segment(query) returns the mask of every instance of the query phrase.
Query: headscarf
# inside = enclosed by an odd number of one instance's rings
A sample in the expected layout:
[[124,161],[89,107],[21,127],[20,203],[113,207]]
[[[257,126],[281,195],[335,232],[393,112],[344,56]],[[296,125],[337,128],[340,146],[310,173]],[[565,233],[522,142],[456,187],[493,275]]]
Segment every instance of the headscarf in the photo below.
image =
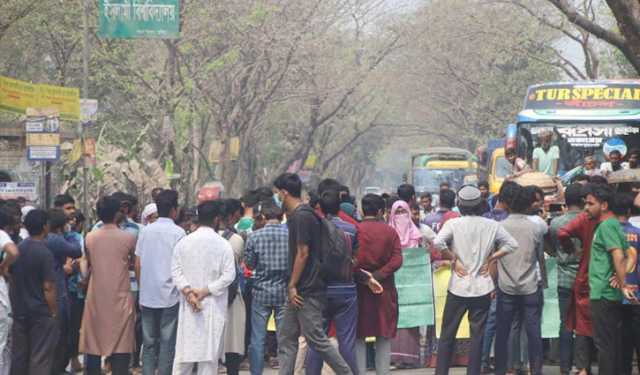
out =
[[340,204],[340,210],[341,210],[348,215],[353,218],[354,216],[355,211],[355,207],[353,204],[346,202],[344,202]]
[[[404,200],[399,200],[393,204],[389,218],[389,225],[396,230],[397,233],[400,238],[401,246],[403,248],[413,248],[419,246],[423,237],[419,229],[415,225],[412,220],[409,206]],[[399,215],[396,213],[399,208],[403,208],[407,213]]]
[[141,220],[143,225],[148,225],[148,217],[153,214],[158,212],[157,211],[157,206],[155,203],[151,203],[147,205],[146,205],[142,212],[141,216]]

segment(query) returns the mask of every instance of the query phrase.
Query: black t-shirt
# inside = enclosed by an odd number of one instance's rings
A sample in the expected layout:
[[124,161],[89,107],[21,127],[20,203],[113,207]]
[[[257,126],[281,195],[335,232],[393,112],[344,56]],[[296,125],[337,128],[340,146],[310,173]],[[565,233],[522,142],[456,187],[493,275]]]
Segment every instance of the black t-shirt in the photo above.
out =
[[13,280],[11,291],[11,298],[13,311],[13,315],[17,318],[32,318],[37,317],[50,316],[50,312],[44,296],[43,284],[46,280],[55,283],[54,262],[53,255],[46,246],[44,241],[38,241],[28,238],[19,244],[19,256],[16,261],[11,267],[11,271]]
[[310,206],[306,205],[300,205],[287,220],[289,232],[289,278],[293,271],[293,266],[297,251],[297,244],[306,245],[309,247],[309,257],[297,285],[298,292],[301,296],[326,292],[326,284],[320,273],[320,263],[318,257],[318,249],[321,232],[321,224]]

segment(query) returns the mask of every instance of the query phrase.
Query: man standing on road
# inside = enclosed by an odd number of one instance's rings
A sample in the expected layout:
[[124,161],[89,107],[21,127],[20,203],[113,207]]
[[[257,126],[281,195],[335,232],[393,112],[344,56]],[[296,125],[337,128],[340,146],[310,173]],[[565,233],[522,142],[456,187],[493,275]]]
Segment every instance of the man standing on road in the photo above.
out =
[[[332,281],[327,284],[327,297],[328,303],[325,312],[325,319],[335,323],[337,339],[340,353],[355,375],[358,371],[355,352],[355,344],[358,314],[356,286],[351,276],[350,280]],[[355,226],[341,220],[338,216],[340,209],[340,198],[337,191],[329,190],[322,193],[320,200],[321,209],[326,219],[331,221],[338,229],[342,231],[349,241],[348,245],[356,254],[357,240],[357,230]],[[316,351],[311,348],[307,362],[307,374],[314,375],[320,375],[322,367],[322,361]]]
[[545,239],[540,227],[533,225],[528,215],[532,201],[532,194],[525,188],[519,188],[515,198],[509,205],[510,215],[501,224],[511,236],[517,240],[518,246],[516,251],[498,260],[498,269],[496,345],[495,349],[496,357],[496,374],[505,375],[507,370],[508,342],[509,335],[513,321],[517,314],[523,317],[523,324],[526,329],[531,374],[536,375],[542,374],[543,358],[543,353],[541,331],[541,319],[543,300],[542,290],[543,270],[539,263],[539,249]]
[[15,261],[18,256],[18,248],[4,229],[16,224],[14,222],[15,218],[6,207],[0,205],[0,375],[8,375],[11,364],[11,349],[9,343],[9,339],[12,326],[11,301],[10,301],[8,284],[5,278],[9,278],[9,268]]
[[[567,254],[558,239],[558,230],[563,227],[576,218],[583,209],[583,203],[582,194],[583,188],[581,184],[574,183],[567,188],[565,192],[565,201],[567,206],[567,210],[564,214],[553,219],[550,224],[550,237],[552,248],[557,259],[558,281],[558,296],[561,324],[559,338],[560,336],[560,367],[561,375],[569,375],[573,366],[574,341],[573,330],[568,329],[566,319],[569,303],[571,299],[572,292],[582,253],[578,252],[573,254]],[[580,240],[574,239],[574,246],[577,250],[581,248]]]
[[420,220],[422,221],[425,217],[433,212],[432,199],[432,194],[428,192],[425,192],[421,194],[420,199]]
[[175,244],[186,235],[184,230],[173,222],[177,215],[178,201],[178,193],[172,190],[164,190],[158,194],[156,202],[159,217],[157,221],[143,228],[138,237],[136,248],[136,272],[140,287],[140,302],[142,317],[143,345],[143,375],[154,375],[157,369],[160,375],[171,375],[174,357],[179,305],[179,293],[171,277],[171,265]]
[[330,343],[323,326],[323,312],[326,307],[326,284],[320,272],[319,246],[321,239],[321,224],[311,207],[302,203],[301,196],[302,184],[300,178],[294,174],[286,173],[275,179],[274,186],[277,191],[277,201],[284,205],[288,214],[289,242],[289,260],[288,305],[283,316],[280,341],[278,350],[281,363],[280,375],[293,375],[300,333],[304,336],[309,346],[318,352],[322,358],[339,375],[352,375],[351,369],[335,348]]
[[[590,300],[593,328],[593,338],[598,351],[598,373],[604,375],[616,375],[621,373],[622,349],[622,315],[621,302],[623,297],[631,301],[637,302],[634,292],[625,283],[626,268],[625,263],[625,253],[629,246],[621,224],[611,211],[614,195],[611,187],[604,185],[592,185],[585,198],[585,207],[587,212],[592,219],[597,220],[599,224],[595,232],[590,255],[589,274]],[[611,279],[615,276],[618,288],[612,286]],[[619,214],[624,214],[624,209]]]
[[272,202],[262,204],[261,213],[267,221],[265,227],[249,234],[247,241],[245,253],[245,263],[249,269],[254,270],[253,279],[251,313],[251,338],[249,346],[249,352],[250,370],[252,375],[262,375],[264,368],[264,346],[267,330],[268,320],[273,311],[275,317],[277,334],[280,335],[282,318],[286,306],[287,284],[287,260],[289,255],[287,227],[281,223],[283,216],[283,211]]
[[389,374],[391,357],[391,340],[397,335],[398,309],[398,294],[395,284],[394,273],[402,266],[402,258],[400,238],[395,230],[383,221],[385,202],[379,195],[367,194],[362,200],[363,220],[358,229],[358,236],[359,250],[357,254],[357,266],[363,270],[372,274],[372,276],[383,288],[382,293],[376,293],[369,287],[358,282],[358,323],[356,350],[359,374],[364,375],[367,369],[366,362],[366,337],[375,337],[375,368],[378,375]]
[[39,209],[35,209],[26,214],[24,224],[30,236],[19,244],[20,255],[12,267],[13,286],[11,290],[11,296],[14,322],[12,333],[12,360],[11,375],[47,375],[51,373],[53,367],[55,350],[58,343],[59,333],[59,325],[57,319],[58,309],[56,301],[56,279],[54,269],[54,258],[50,250],[46,246],[45,239],[48,233],[48,217],[47,212]]
[[171,276],[181,293],[175,360],[173,367],[173,375],[192,375],[194,366],[197,362],[197,375],[216,375],[223,337],[228,301],[228,287],[235,279],[235,263],[233,251],[228,241],[216,233],[215,228],[219,225],[224,208],[222,201],[206,201],[198,206],[198,229],[178,242],[173,253]]
[[[67,289],[66,275],[63,268],[66,263],[68,258],[77,259],[82,256],[82,248],[80,243],[76,239],[71,237],[67,234],[70,230],[69,219],[61,209],[53,209],[48,212],[49,233],[46,238],[46,245],[54,257],[54,270],[56,278],[56,290],[58,310],[59,331],[60,336],[56,351],[53,370],[56,373],[64,373],[71,356],[70,350],[70,302]],[[75,213],[74,209],[71,214]]]
[[456,194],[451,190],[441,190],[439,197],[439,208],[433,213],[429,215],[423,220],[423,224],[431,228],[434,232],[438,233],[442,224],[443,223],[448,220],[460,216],[452,210],[455,205]]
[[458,193],[458,205],[464,217],[449,220],[445,223],[434,241],[435,245],[445,257],[451,259],[455,271],[451,277],[443,316],[442,333],[439,341],[436,374],[444,375],[448,373],[455,346],[455,337],[464,314],[469,312],[471,331],[471,348],[467,374],[481,374],[482,347],[485,325],[491,302],[491,293],[496,289],[489,271],[497,260],[515,251],[518,245],[511,235],[496,221],[482,217],[483,201],[480,190],[473,186],[464,186]]

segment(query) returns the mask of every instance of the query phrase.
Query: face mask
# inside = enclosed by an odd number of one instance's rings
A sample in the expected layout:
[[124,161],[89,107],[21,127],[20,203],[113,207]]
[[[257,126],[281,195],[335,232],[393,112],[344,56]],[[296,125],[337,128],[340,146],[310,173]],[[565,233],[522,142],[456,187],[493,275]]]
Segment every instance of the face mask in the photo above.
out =
[[283,205],[283,203],[278,194],[276,193],[274,193],[273,198],[275,204],[281,209],[282,209]]

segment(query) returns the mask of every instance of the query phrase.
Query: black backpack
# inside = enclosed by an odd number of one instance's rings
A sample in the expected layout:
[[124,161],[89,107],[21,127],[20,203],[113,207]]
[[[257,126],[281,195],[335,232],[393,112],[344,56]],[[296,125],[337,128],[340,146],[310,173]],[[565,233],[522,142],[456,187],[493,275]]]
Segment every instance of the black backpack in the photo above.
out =
[[331,221],[321,217],[309,207],[309,209],[318,220],[321,227],[319,245],[317,246],[318,252],[318,261],[320,265],[320,272],[324,280],[330,283],[346,283],[353,282],[353,250],[350,238]]
[[[228,287],[228,306],[232,305],[238,293],[238,289],[240,284],[240,280],[242,271],[234,259],[234,263],[236,271],[235,279]],[[225,240],[229,241],[231,237],[236,233],[229,229],[225,229],[222,236]]]

